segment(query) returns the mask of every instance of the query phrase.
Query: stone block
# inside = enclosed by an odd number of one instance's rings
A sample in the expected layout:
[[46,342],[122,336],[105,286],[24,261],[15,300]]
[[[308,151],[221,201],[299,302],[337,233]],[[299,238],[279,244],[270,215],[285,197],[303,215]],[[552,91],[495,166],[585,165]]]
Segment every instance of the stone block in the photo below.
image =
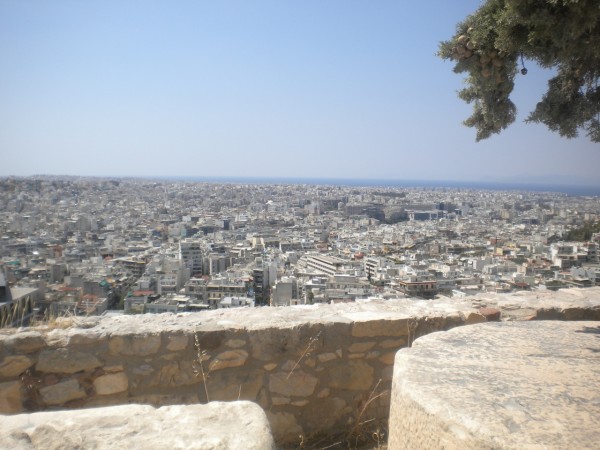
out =
[[5,414],[14,414],[23,411],[22,402],[21,383],[18,381],[9,381],[11,382],[0,383],[0,413]]
[[519,322],[483,323],[428,335],[415,340],[414,347],[400,350],[395,359],[389,423],[389,449],[437,448],[456,449],[506,449],[529,448],[559,449],[570,448],[597,448],[600,441],[600,402],[598,381],[600,377],[600,325],[596,322],[573,322],[542,321],[538,322]]
[[32,353],[38,351],[46,346],[46,343],[41,333],[36,331],[23,331],[25,332],[20,332],[4,339],[4,345],[8,348],[12,349],[15,353]]
[[189,337],[184,334],[172,334],[168,336],[166,348],[170,351],[178,351],[185,350],[189,343]]
[[22,355],[12,355],[4,358],[0,364],[0,377],[15,377],[20,375],[26,370],[30,367],[34,365],[34,360],[28,356]]
[[371,342],[355,343],[351,344],[348,348],[348,351],[351,353],[357,352],[358,353],[362,353],[366,352],[371,349],[376,345],[376,342],[372,341]]
[[367,390],[372,386],[374,370],[369,364],[361,360],[353,360],[349,361],[338,361],[329,366],[327,370],[330,378],[329,387],[339,389],[358,391],[363,390]]
[[294,396],[305,397],[313,394],[319,379],[301,370],[296,370],[290,374],[289,372],[277,372],[269,375],[269,389],[272,393],[276,393],[285,396]]
[[[211,400],[227,401],[244,400],[256,401],[258,397],[259,392],[264,385],[264,377],[262,371],[251,371],[233,370],[235,371],[212,373],[208,376],[207,387],[209,394]],[[199,387],[200,390],[204,391],[204,387]],[[202,382],[200,376],[197,381]]]
[[386,365],[390,365],[389,366],[393,365],[396,352],[388,352],[379,357],[379,361]]
[[86,397],[85,390],[80,385],[78,381],[74,379],[70,379],[50,386],[44,387],[39,390],[43,401],[47,405],[61,405],[69,401]]
[[71,449],[79,448],[103,450],[122,449],[134,449],[157,450],[167,448],[181,448],[201,450],[229,449],[234,450],[246,450],[250,448],[274,450],[275,446],[266,415],[259,406],[250,402],[238,402],[226,403],[214,402],[204,405],[176,405],[157,408],[147,405],[126,405],[69,411],[44,412],[29,414],[21,414],[4,418],[0,434],[0,446],[14,450]]
[[486,322],[486,318],[483,314],[476,312],[472,312],[467,315],[467,316],[465,320],[465,325],[469,325]]
[[[484,307],[479,310],[479,313],[485,317],[486,321],[490,322],[491,321],[500,321],[501,317],[501,311],[495,308],[488,307]],[[576,320],[580,320],[583,318],[580,318]]]
[[225,346],[236,349],[236,348],[240,348],[246,345],[247,341],[240,339],[230,339],[225,342]]
[[298,437],[304,434],[302,427],[298,423],[294,415],[286,412],[275,413],[267,410],[266,414],[272,430],[274,439],[279,443],[284,444],[294,442],[298,443]]
[[352,336],[357,337],[372,337],[395,336],[408,336],[409,332],[408,327],[408,322],[410,317],[406,316],[390,317],[390,314],[374,312],[362,312],[358,313],[348,313],[343,316],[350,318],[354,321],[352,328]]
[[322,363],[323,363],[334,360],[338,358],[338,355],[335,353],[330,352],[328,353],[324,353],[317,355],[317,360]]
[[407,341],[406,338],[402,338],[398,339],[386,339],[379,343],[379,347],[384,349],[388,349],[392,348],[394,349],[398,349],[406,345]]
[[223,352],[218,354],[209,364],[210,370],[213,371],[221,370],[226,368],[235,367],[243,366],[248,358],[248,354],[245,350],[237,349]]
[[289,397],[272,397],[271,402],[273,406],[278,406],[290,404],[291,401]]
[[146,356],[155,354],[159,351],[161,343],[161,338],[160,334],[138,334],[140,335],[122,336],[114,336],[109,339],[109,351],[113,354],[118,354],[126,356]]
[[93,384],[97,395],[109,395],[127,391],[128,387],[128,379],[125,373],[121,372],[121,373],[108,374],[100,376],[94,380]]
[[92,370],[103,365],[94,355],[65,348],[58,348],[45,350],[40,353],[38,361],[35,367],[37,371],[48,373],[65,373],[69,374],[83,371]]

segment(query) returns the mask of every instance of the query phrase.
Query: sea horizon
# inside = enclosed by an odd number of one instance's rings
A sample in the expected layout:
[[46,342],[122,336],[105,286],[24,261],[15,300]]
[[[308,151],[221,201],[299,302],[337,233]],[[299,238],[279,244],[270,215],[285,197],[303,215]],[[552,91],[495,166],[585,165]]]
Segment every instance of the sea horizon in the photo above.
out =
[[[440,180],[412,180],[390,179],[348,178],[302,177],[247,177],[225,176],[165,176],[163,177],[149,177],[153,179],[195,182],[211,182],[245,184],[289,184],[335,186],[377,187],[390,188],[437,188],[470,189],[501,191],[524,191],[560,193],[572,196],[600,196],[600,185],[583,184],[537,183],[498,181],[482,181]],[[146,177],[133,177],[137,179]]]
[[600,197],[600,184],[575,184],[543,182],[533,182],[469,180],[414,180],[392,179],[352,178],[314,177],[236,176],[195,176],[181,175],[177,176],[169,175],[74,175],[37,174],[28,176],[10,175],[5,175],[0,178],[66,178],[119,179],[150,180],[184,182],[246,184],[279,184],[335,186],[357,187],[406,188],[441,189],[445,188],[479,190],[539,192],[559,193],[571,196],[589,196]]

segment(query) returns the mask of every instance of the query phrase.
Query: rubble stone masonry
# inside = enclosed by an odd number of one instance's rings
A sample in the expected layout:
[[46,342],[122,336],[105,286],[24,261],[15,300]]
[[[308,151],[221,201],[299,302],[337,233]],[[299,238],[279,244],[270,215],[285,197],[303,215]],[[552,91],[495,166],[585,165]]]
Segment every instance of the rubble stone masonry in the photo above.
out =
[[546,319],[569,320],[600,320],[600,287],[586,289],[569,289],[556,292],[536,291],[509,295],[482,294],[464,299],[366,301],[353,303],[275,308],[233,309],[194,313],[61,319],[37,328],[0,331],[0,413],[4,414],[137,403],[155,405],[204,403],[208,401],[247,400],[258,403],[266,412],[275,438],[280,444],[318,436],[353,432],[362,423],[385,424],[388,418],[394,358],[399,349],[409,346],[419,336],[460,326],[494,320],[504,321]]

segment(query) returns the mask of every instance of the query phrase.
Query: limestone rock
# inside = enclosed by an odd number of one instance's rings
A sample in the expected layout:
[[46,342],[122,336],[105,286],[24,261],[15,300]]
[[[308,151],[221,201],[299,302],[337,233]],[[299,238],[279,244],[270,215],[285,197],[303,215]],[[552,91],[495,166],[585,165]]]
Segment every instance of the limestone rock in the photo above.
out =
[[[501,315],[501,311],[495,308],[488,307],[484,307],[479,310],[480,314],[484,316],[487,321],[500,321]],[[580,320],[584,318],[583,313],[580,319],[579,317],[577,320]],[[567,320],[571,320],[573,319],[567,318]]]
[[[242,400],[256,401],[260,390],[264,385],[263,375],[262,371],[239,371],[220,372],[215,374],[210,374],[207,382],[207,386],[211,400],[227,401]],[[200,390],[205,391],[202,386]],[[200,376],[199,381],[202,381]]]
[[348,348],[348,351],[352,353],[354,352],[363,353],[371,349],[375,346],[376,342],[370,341],[372,342],[354,343]]
[[467,316],[465,320],[465,324],[469,325],[486,322],[486,317],[482,314],[478,312],[472,312],[467,315]]
[[60,405],[72,400],[83,398],[87,395],[81,387],[78,381],[74,379],[70,379],[53,385],[44,387],[40,389],[40,393],[45,404],[50,405]]
[[399,336],[408,336],[408,323],[409,317],[404,315],[397,314],[395,318],[391,313],[368,312],[362,312],[360,313],[348,313],[343,316],[354,320],[352,328],[352,336],[357,337]]
[[240,339],[230,339],[225,342],[225,346],[229,347],[230,348],[239,348],[244,346],[248,343],[244,340]]
[[394,363],[395,353],[393,352],[388,352],[390,353],[386,353],[380,357],[379,356],[379,361],[386,365],[391,365]]
[[167,350],[172,351],[177,351],[184,350],[187,346],[189,342],[188,336],[184,334],[178,334],[176,335],[170,335],[168,338],[168,342],[166,346]]
[[328,372],[330,376],[329,386],[333,388],[351,390],[368,390],[373,383],[373,378],[374,368],[362,360],[351,360],[347,362],[339,361],[328,367]]
[[296,418],[293,414],[284,412],[280,413],[274,413],[270,411],[266,411],[267,417],[273,431],[274,439],[279,443],[289,443],[293,441],[297,441],[299,436],[303,435],[303,429],[297,422]]
[[24,355],[14,355],[12,356],[7,356],[0,364],[0,377],[14,377],[18,376],[34,364],[34,360]]
[[317,355],[317,358],[319,362],[323,363],[337,359],[338,357],[336,353],[328,352],[330,353],[324,353]]
[[269,375],[269,388],[272,393],[276,393],[285,396],[296,396],[305,397],[311,395],[314,391],[318,382],[317,378],[301,370],[296,370],[290,374],[289,372],[277,372]]
[[378,346],[384,349],[395,348],[397,349],[407,344],[405,337],[400,339],[387,339],[382,341]]
[[37,371],[49,373],[75,373],[81,371],[91,370],[101,366],[102,364],[96,357],[91,354],[72,350],[65,348],[43,350],[40,354],[36,367]]
[[119,354],[127,356],[146,356],[156,354],[160,348],[161,342],[161,338],[160,334],[138,334],[140,335],[122,336],[113,336],[109,341],[109,351],[114,354]]
[[489,448],[500,449],[542,448],[547,449],[582,448],[598,448],[600,436],[600,325],[596,322],[571,322],[542,321],[538,322],[494,322],[456,328],[446,332],[434,333],[417,339],[412,348],[403,349],[396,354],[391,401],[389,450],[422,448],[471,449]]
[[23,411],[22,402],[21,386],[19,381],[12,381],[10,382],[0,383],[0,413],[5,414],[13,414]]
[[123,450],[136,448],[150,450],[169,448],[176,449],[219,450],[275,449],[268,422],[264,412],[258,405],[248,402],[219,403],[215,402],[204,405],[167,406],[156,409],[147,405],[126,405],[69,411],[45,412],[4,417],[0,434],[0,446],[17,450],[42,450],[51,449],[72,450],[86,448],[101,450]]
[[237,349],[223,352],[217,355],[214,360],[211,361],[209,366],[211,371],[215,371],[231,367],[238,367],[244,365],[248,358],[248,354],[245,350]]
[[94,380],[93,384],[97,395],[109,395],[117,393],[126,391],[128,388],[128,379],[125,373],[121,372],[122,373],[107,374],[101,376]]
[[32,353],[37,351],[46,346],[46,343],[42,336],[42,334],[36,331],[24,331],[9,337],[4,340],[4,345],[9,348],[12,348],[15,352],[22,353]]

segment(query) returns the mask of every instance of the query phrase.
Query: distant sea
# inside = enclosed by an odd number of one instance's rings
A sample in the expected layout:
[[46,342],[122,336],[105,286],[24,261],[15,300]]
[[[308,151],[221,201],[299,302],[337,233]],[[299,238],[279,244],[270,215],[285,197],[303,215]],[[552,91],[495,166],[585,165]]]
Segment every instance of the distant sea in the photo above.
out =
[[505,191],[525,191],[562,193],[572,196],[600,196],[600,185],[595,186],[589,185],[538,184],[472,181],[410,180],[398,180],[334,178],[306,178],[262,177],[190,177],[181,176],[177,177],[151,177],[155,179],[179,181],[250,184],[288,184],[311,185],[340,186],[410,188],[446,188]]

